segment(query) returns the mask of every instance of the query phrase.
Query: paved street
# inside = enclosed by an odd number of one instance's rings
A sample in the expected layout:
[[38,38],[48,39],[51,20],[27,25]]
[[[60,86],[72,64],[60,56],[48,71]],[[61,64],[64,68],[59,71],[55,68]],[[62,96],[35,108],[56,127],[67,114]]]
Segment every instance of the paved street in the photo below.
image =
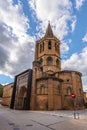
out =
[[62,111],[25,111],[11,110],[8,108],[1,106],[0,107],[0,130],[78,130],[76,129],[83,130],[87,130],[87,110],[84,110],[78,111],[79,115],[79,120],[77,115],[77,119],[75,119],[74,120],[73,111],[64,111],[66,110]]

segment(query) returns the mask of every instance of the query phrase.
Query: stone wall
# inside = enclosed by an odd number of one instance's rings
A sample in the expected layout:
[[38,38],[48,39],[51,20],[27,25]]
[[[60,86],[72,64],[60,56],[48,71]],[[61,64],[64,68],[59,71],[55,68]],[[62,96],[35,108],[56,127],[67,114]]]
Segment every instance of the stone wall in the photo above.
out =
[[[50,25],[48,25],[48,35],[46,35],[41,39],[36,42],[35,51],[35,58],[33,64],[33,75],[32,82],[31,101],[31,109],[34,110],[50,110],[69,109],[73,109],[75,105],[76,108],[77,106],[77,109],[83,108],[83,95],[82,82],[81,78],[82,74],[80,72],[74,71],[70,70],[72,71],[67,70],[61,71],[61,67],[60,48],[60,40],[56,38],[53,34],[49,36],[49,32],[52,32],[51,29]],[[77,97],[73,100],[71,96],[71,95],[73,92],[76,96]]]
[[87,92],[82,93],[84,94],[84,103],[87,104]]
[[11,100],[13,88],[13,83],[11,83],[9,84],[4,86],[3,93],[2,101],[2,105],[4,105],[10,107]]
[[[84,99],[83,94],[83,90],[81,76],[82,76],[81,73],[80,73],[76,71],[61,71],[59,75],[59,79],[60,78],[63,80],[62,85],[62,101],[63,107],[62,105],[63,109],[74,109],[74,107],[77,109],[82,109],[84,106],[84,101],[83,101]],[[76,99],[72,99],[71,94],[74,93],[76,97],[74,98]]]

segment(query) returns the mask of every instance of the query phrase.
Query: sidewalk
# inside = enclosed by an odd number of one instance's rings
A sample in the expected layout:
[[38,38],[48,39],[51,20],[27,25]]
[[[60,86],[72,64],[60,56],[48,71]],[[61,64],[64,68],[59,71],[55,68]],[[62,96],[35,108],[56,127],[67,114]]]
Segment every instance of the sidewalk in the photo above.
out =
[[80,118],[78,119],[74,119],[73,116],[73,111],[45,111],[47,112],[43,111],[42,112],[36,111],[25,111],[11,110],[8,108],[6,108],[2,106],[0,108],[0,130],[87,130],[87,110],[83,111],[79,111],[80,115]]

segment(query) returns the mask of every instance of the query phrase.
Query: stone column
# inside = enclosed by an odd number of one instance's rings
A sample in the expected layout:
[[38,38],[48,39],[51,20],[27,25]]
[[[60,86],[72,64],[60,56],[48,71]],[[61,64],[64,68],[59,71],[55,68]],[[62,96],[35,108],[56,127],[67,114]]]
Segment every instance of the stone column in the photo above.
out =
[[31,110],[35,110],[36,102],[36,69],[35,68],[33,69],[32,82],[31,93],[31,97],[30,108]]
[[78,96],[77,89],[78,85],[77,87],[77,81],[76,83],[77,79],[76,74],[75,72],[72,72],[72,82],[73,88],[73,92],[76,96],[76,98],[74,100],[74,107],[76,107],[76,101]]
[[54,110],[54,106],[53,97],[54,99],[53,94],[53,80],[54,79],[50,78],[48,80],[48,110]]

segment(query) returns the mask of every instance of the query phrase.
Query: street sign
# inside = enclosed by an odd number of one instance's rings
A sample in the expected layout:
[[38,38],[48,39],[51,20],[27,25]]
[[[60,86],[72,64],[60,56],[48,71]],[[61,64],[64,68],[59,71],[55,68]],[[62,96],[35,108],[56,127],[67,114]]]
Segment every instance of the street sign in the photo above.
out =
[[72,98],[75,98],[76,96],[73,92],[71,95]]

